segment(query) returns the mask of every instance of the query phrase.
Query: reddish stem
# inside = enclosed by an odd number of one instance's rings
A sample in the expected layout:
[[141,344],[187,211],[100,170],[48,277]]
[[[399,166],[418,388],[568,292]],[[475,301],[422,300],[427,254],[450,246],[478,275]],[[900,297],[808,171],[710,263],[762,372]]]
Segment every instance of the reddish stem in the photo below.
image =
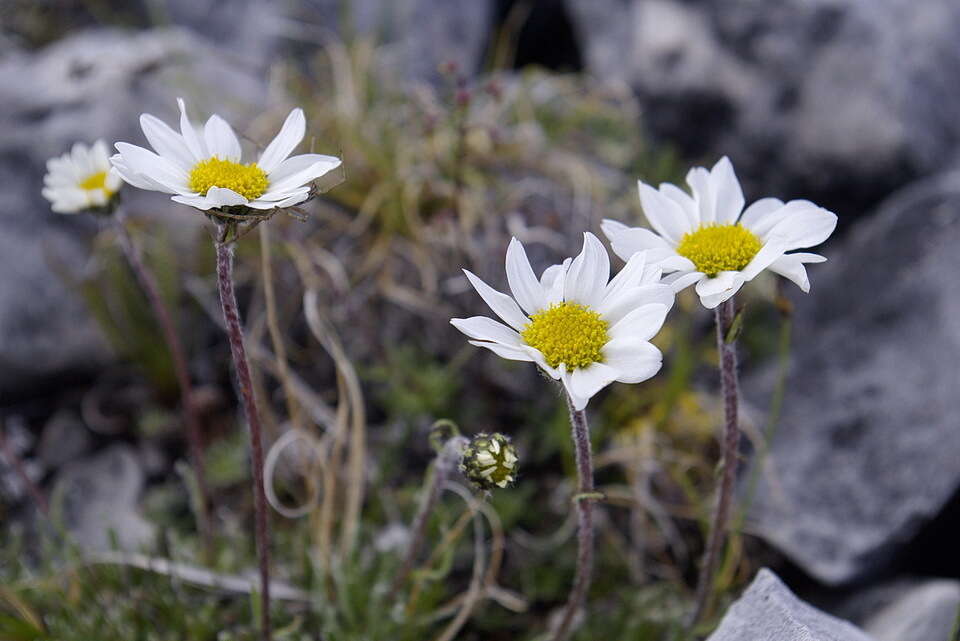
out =
[[578,476],[578,493],[574,498],[578,513],[578,549],[575,579],[568,598],[562,620],[553,637],[553,641],[565,641],[571,633],[574,619],[584,605],[592,577],[594,548],[593,498],[594,489],[591,444],[588,424],[585,411],[574,409],[571,399],[567,396],[568,407],[570,412],[572,435],[575,448],[575,459]]
[[[232,280],[234,245],[233,240],[221,240],[216,242],[218,287],[233,363],[235,368],[245,416],[249,428],[254,485],[255,539],[259,565],[261,592],[261,635],[263,641],[271,641],[270,605],[269,544],[268,535],[267,504],[264,484],[262,431],[243,339],[243,333]],[[219,238],[225,239],[226,235],[221,228]]]
[[724,431],[720,464],[721,480],[717,495],[715,509],[699,575],[694,608],[690,621],[691,626],[695,625],[705,613],[709,605],[716,563],[723,545],[733,499],[734,486],[736,478],[740,433],[738,421],[738,381],[735,336],[727,336],[734,319],[735,305],[734,299],[730,298],[716,309],[715,316],[722,392],[725,410]]

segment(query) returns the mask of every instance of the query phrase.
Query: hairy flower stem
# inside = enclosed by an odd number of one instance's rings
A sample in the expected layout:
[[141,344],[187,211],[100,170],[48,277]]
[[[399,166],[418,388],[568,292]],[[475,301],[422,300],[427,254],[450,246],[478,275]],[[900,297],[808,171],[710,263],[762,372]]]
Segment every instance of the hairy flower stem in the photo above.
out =
[[427,526],[444,486],[455,468],[463,450],[469,441],[463,436],[454,436],[444,445],[435,458],[432,474],[428,481],[416,515],[411,527],[411,538],[405,556],[392,584],[392,591],[397,595],[406,581],[415,564],[418,553],[426,537]]
[[144,262],[140,248],[135,244],[125,224],[125,214],[119,207],[111,218],[117,239],[146,296],[161,330],[172,360],[175,376],[180,390],[183,418],[185,424],[189,450],[199,495],[198,527],[208,559],[213,557],[213,535],[210,494],[206,480],[203,451],[201,424],[193,397],[193,390],[184,349],[174,322],[168,308],[164,302],[156,279]]
[[269,552],[267,506],[264,482],[264,459],[261,424],[253,390],[253,386],[243,339],[243,333],[232,279],[234,250],[234,241],[227,239],[226,230],[221,228],[216,242],[218,286],[221,304],[246,420],[249,428],[254,485],[255,539],[259,566],[261,595],[261,641],[271,641]]
[[574,498],[578,515],[578,548],[576,572],[573,585],[569,594],[562,619],[553,636],[553,641],[565,641],[571,633],[575,617],[584,605],[592,577],[594,546],[593,502],[596,498],[593,479],[593,467],[589,427],[585,411],[575,409],[571,399],[567,395],[575,453],[575,459],[578,477],[578,490]]
[[732,297],[718,307],[715,314],[722,394],[724,401],[724,427],[720,465],[721,477],[713,516],[698,580],[694,608],[689,622],[691,626],[696,625],[707,610],[711,596],[715,567],[722,547],[731,509],[737,469],[740,433],[738,419],[738,383],[736,349],[736,336],[730,334],[735,314],[735,303]]

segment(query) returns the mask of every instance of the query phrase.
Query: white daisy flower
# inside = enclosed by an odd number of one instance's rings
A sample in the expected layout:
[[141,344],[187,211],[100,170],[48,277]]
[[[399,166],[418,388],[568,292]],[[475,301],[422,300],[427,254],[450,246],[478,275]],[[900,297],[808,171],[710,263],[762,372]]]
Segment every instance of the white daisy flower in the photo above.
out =
[[120,177],[112,171],[105,142],[100,139],[89,147],[81,143],[74,144],[70,152],[48,160],[42,195],[52,203],[52,210],[59,213],[70,214],[106,206],[119,190],[122,184]]
[[582,410],[593,395],[612,382],[639,383],[659,372],[662,361],[661,352],[648,341],[659,331],[675,298],[670,287],[659,283],[661,272],[658,266],[648,266],[643,252],[632,256],[621,272],[608,282],[610,272],[609,257],[601,242],[592,233],[585,233],[583,249],[576,258],[548,268],[537,280],[522,245],[516,238],[512,239],[506,254],[506,274],[513,298],[495,290],[469,271],[463,270],[473,286],[488,305],[507,325],[483,316],[450,320],[454,326],[472,339],[471,344],[489,349],[505,359],[535,362],[554,379],[562,381],[577,410]]
[[157,118],[148,114],[141,115],[140,122],[144,135],[156,152],[120,141],[115,146],[118,152],[110,160],[122,178],[135,187],[173,194],[172,200],[202,210],[241,206],[261,210],[288,207],[302,202],[309,197],[310,183],[340,165],[342,161],[335,157],[317,154],[305,154],[287,157],[305,136],[305,116],[300,108],[292,110],[279,133],[260,155],[255,163],[241,164],[241,145],[230,125],[218,115],[212,115],[201,130],[196,130],[187,117],[183,99],[178,99],[181,116],[179,134]]
[[654,231],[643,228],[632,228],[612,220],[604,220],[602,227],[616,254],[626,260],[638,251],[648,251],[648,261],[658,262],[665,272],[671,272],[663,279],[679,291],[694,284],[703,305],[711,310],[729,298],[766,268],[794,282],[805,292],[809,291],[809,282],[804,264],[824,262],[827,258],[813,253],[786,253],[792,250],[814,246],[824,242],[833,232],[838,221],[835,214],[806,200],[794,200],[786,203],[774,198],[759,199],[744,211],[744,196],[729,159],[725,156],[709,171],[702,167],[692,168],[685,179],[692,189],[692,195],[669,183],[660,184],[659,190],[638,181],[642,206],[647,219]]

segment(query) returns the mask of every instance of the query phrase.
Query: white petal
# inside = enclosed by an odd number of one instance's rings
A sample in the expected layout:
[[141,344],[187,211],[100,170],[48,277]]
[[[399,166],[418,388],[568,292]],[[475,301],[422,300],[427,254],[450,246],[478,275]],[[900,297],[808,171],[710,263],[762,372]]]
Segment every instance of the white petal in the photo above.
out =
[[121,188],[123,181],[115,167],[110,166],[105,181],[106,187],[112,192],[116,192]]
[[525,349],[506,345],[498,343],[471,340],[467,341],[472,345],[488,349],[503,358],[510,360],[524,361],[531,362],[535,359]]
[[216,202],[209,199],[204,196],[194,194],[192,195],[175,195],[171,197],[171,200],[191,207],[205,211],[215,208],[219,206]]
[[710,178],[710,174],[705,168],[699,167],[694,167],[688,173],[686,177],[687,182],[692,190],[694,199],[697,204],[701,226],[714,223],[715,222],[715,197],[712,190],[712,182]]
[[306,201],[309,197],[309,189],[301,193],[297,192],[293,192],[291,196],[281,201],[274,203],[274,208],[282,208],[291,207]]
[[607,284],[603,302],[601,302],[601,308],[605,301],[626,289],[637,286],[642,282],[646,267],[646,252],[638,252],[629,258],[624,267]]
[[245,205],[249,202],[245,197],[230,189],[215,186],[211,186],[206,193],[206,198],[211,202],[216,203],[215,207]]
[[684,272],[695,271],[696,267],[694,263],[685,257],[677,254],[671,254],[656,263],[665,271],[680,271]]
[[661,279],[663,274],[663,270],[658,264],[647,264],[645,267],[639,284],[645,285],[656,284],[661,284]]
[[453,318],[449,322],[460,331],[472,339],[484,341],[498,342],[510,346],[519,347],[523,345],[519,334],[512,329],[488,317],[480,316],[476,316],[468,318]]
[[[175,193],[186,194],[191,193],[187,185],[187,173],[169,161],[146,149],[126,143],[119,142],[114,145],[122,157],[125,166],[130,172],[155,183],[160,186],[168,193]],[[124,170],[118,167],[122,175]]]
[[69,152],[55,159],[51,159],[48,163],[48,168],[52,171],[61,172],[65,175],[75,180],[81,179],[82,175],[79,167],[73,161]]
[[86,196],[87,200],[90,205],[99,207],[105,205],[107,200],[106,194],[100,189],[94,190],[86,190]]
[[[601,228],[611,244],[614,253],[623,260],[629,260],[632,255],[638,252],[654,249],[669,249],[670,245],[665,240],[648,229],[636,227],[632,228],[613,220],[605,219],[601,224]],[[653,260],[649,255],[647,260]]]
[[271,197],[276,199],[272,200],[267,200],[265,195],[248,203],[247,206],[256,209],[263,210],[276,209],[293,206],[302,202],[308,199],[310,195],[310,187],[302,187],[302,188],[280,194],[272,194]]
[[256,199],[257,201],[271,204],[272,207],[275,203],[288,198],[293,195],[309,194],[311,189],[310,185],[305,185],[289,190],[269,192],[264,194]]
[[86,176],[94,173],[94,168],[93,164],[89,162],[89,156],[87,147],[81,143],[77,142],[71,147],[71,161],[81,176]]
[[662,327],[670,308],[667,304],[655,303],[649,303],[636,308],[611,327],[609,333],[611,340],[622,338],[629,338],[639,340],[648,341],[656,335]]
[[239,163],[241,156],[241,148],[238,138],[228,123],[218,115],[214,114],[207,121],[204,127],[204,138],[207,149],[211,156],[215,156],[222,160],[228,160]]
[[163,186],[133,172],[129,167],[121,154],[114,154],[110,159],[114,169],[123,180],[135,187],[148,190],[166,191]]
[[186,145],[183,137],[159,119],[149,114],[141,114],[140,119],[141,128],[148,142],[159,155],[166,158],[188,173],[198,161]]
[[[577,368],[569,375],[570,387],[573,393],[573,397],[579,399],[588,399],[617,379],[618,373],[615,369],[603,363],[594,363],[585,368]],[[584,401],[583,406],[587,405]]]
[[696,290],[701,299],[701,303],[708,309],[712,309],[736,294],[745,282],[739,272],[731,271],[725,271],[720,273],[715,277],[702,279],[697,283]]
[[785,246],[773,240],[763,245],[756,255],[750,261],[740,272],[741,277],[744,282],[750,281],[754,278],[763,270],[785,253]]
[[303,154],[287,158],[268,174],[272,190],[274,185],[283,183],[288,178],[310,168],[317,174],[308,180],[314,180],[341,165],[341,159],[331,156],[319,154]]
[[555,286],[556,282],[563,276],[568,266],[571,259],[567,259],[564,263],[551,265],[545,269],[541,276],[540,282],[542,287],[545,289],[549,289]]
[[339,165],[339,159],[333,166],[328,160],[317,160],[299,170],[273,182],[272,179],[267,191],[261,198],[269,199],[279,194],[307,185],[316,179],[325,174],[335,167]]
[[674,292],[669,285],[656,284],[650,285],[638,286],[624,291],[618,295],[605,300],[597,310],[608,323],[615,325],[623,318],[637,308],[653,303],[662,304],[669,310],[673,305],[675,296]]
[[584,232],[584,241],[582,251],[572,262],[567,272],[564,284],[564,300],[595,308],[602,300],[609,276],[609,257],[601,242],[591,232]]
[[589,397],[577,395],[573,388],[571,377],[571,374],[564,372],[560,378],[561,381],[566,391],[575,410],[580,411],[584,410],[589,401]]
[[522,245],[516,238],[512,238],[507,250],[505,264],[508,283],[514,298],[523,310],[529,315],[541,310],[546,306],[546,296],[542,286],[535,276],[524,249]]
[[109,171],[111,167],[109,160],[109,153],[105,142],[101,138],[92,145],[90,152],[91,159],[97,171]]
[[694,229],[690,226],[688,218],[681,206],[671,199],[664,196],[654,188],[638,180],[639,193],[644,213],[649,223],[658,234],[674,245],[678,243],[684,235]]
[[496,314],[509,325],[518,331],[522,331],[529,324],[529,320],[523,313],[515,301],[510,297],[492,288],[468,270],[463,270],[469,281],[490,308]]
[[790,280],[799,286],[801,290],[805,293],[809,292],[810,286],[806,270],[804,266],[805,263],[818,263],[826,261],[826,257],[811,253],[797,253],[793,254],[787,254],[780,257],[769,266],[770,270]]
[[685,215],[687,219],[689,230],[696,230],[700,225],[699,214],[697,204],[691,196],[673,184],[667,183],[663,183],[659,185],[659,190],[662,195],[667,198],[678,204]]
[[691,272],[677,272],[668,275],[663,278],[663,282],[671,287],[674,292],[679,292],[696,283],[707,276],[700,271],[693,271]]
[[210,155],[207,150],[204,142],[197,133],[190,121],[186,113],[185,104],[183,98],[178,98],[177,100],[180,111],[180,117],[181,135],[187,148],[194,157],[195,161],[199,161],[207,159]]
[[551,367],[546,361],[546,359],[540,351],[528,345],[524,345],[523,347],[533,361],[554,380],[559,380],[562,374],[561,370],[565,371],[565,366],[561,364],[559,369]]
[[[786,217],[769,231],[768,242],[780,242],[788,249],[803,248],[817,245],[825,241],[834,232],[838,220],[835,214],[810,202],[807,206]],[[787,207],[792,204],[788,202]]]
[[265,149],[257,163],[259,167],[269,174],[285,160],[305,136],[305,117],[302,109],[297,108],[291,111],[278,134]]
[[734,224],[740,216],[744,206],[745,201],[741,187],[729,158],[725,156],[716,163],[711,172],[712,191],[715,195],[716,222],[720,224]]
[[770,216],[785,206],[782,200],[774,198],[763,198],[750,205],[743,213],[739,222],[758,236],[763,239],[774,225],[782,220],[782,215]]
[[566,273],[572,261],[572,258],[566,258],[562,264],[553,265],[545,269],[540,280],[544,292],[545,300],[544,302],[546,307],[563,302],[563,296]]
[[44,185],[50,187],[65,187],[77,184],[78,180],[69,173],[60,169],[48,169],[48,173],[45,174],[44,179]]
[[652,377],[659,371],[662,365],[662,354],[658,348],[646,341],[631,337],[622,337],[609,342],[603,347],[604,363],[617,371],[617,381],[624,383],[639,383]]

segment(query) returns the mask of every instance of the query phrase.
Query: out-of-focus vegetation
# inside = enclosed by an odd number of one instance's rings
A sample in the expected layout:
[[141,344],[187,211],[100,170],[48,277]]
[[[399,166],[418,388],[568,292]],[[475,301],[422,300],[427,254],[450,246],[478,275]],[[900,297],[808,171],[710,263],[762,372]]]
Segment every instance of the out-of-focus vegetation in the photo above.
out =
[[[279,216],[241,242],[238,266],[246,328],[265,420],[273,440],[294,429],[275,454],[272,482],[277,502],[300,517],[273,516],[273,575],[297,594],[275,600],[276,639],[533,639],[545,631],[551,611],[562,604],[573,574],[572,451],[561,396],[527,364],[506,362],[468,345],[448,324],[449,317],[483,313],[459,269],[464,266],[500,284],[504,251],[511,234],[523,240],[540,269],[578,250],[581,231],[595,227],[602,217],[639,220],[635,181],[683,180],[672,152],[647,146],[640,133],[641,114],[629,94],[595,86],[587,79],[532,70],[467,80],[457,68],[442,69],[445,86],[407,88],[395,82],[372,43],[329,44],[314,60],[279,66],[293,103],[305,106],[315,151],[342,156],[345,167],[302,212],[306,222]],[[38,522],[39,537],[0,529],[0,639],[66,641],[152,639],[254,639],[256,598],[216,587],[218,576],[243,575],[254,565],[245,441],[224,393],[230,386],[226,343],[220,338],[208,239],[200,228],[177,249],[155,220],[134,229],[176,310],[195,372],[207,391],[207,465],[216,500],[217,542],[208,555],[195,534],[187,473],[152,477],[143,506],[161,534],[148,554],[212,572],[206,585],[148,567],[86,561],[63,540],[56,527]],[[615,386],[591,405],[598,486],[605,496],[599,519],[599,558],[588,618],[576,639],[679,639],[712,494],[719,402],[713,393],[715,352],[708,318],[693,300],[683,295],[658,343],[667,356],[663,373],[645,385]],[[141,295],[104,231],[93,249],[96,268],[76,281],[108,338],[140,375],[123,384],[148,392],[118,411],[130,421],[121,438],[181,451],[170,365]],[[417,568],[404,590],[389,589],[431,458],[427,430],[439,418],[453,419],[466,434],[495,430],[511,435],[521,454],[521,477],[516,487],[484,498],[462,487],[443,495]],[[758,358],[774,351],[776,312],[762,294],[749,305],[763,321],[745,337],[749,354]],[[717,586],[728,594],[751,574],[741,536],[733,538]],[[254,141],[275,126],[274,112],[244,132]]]

